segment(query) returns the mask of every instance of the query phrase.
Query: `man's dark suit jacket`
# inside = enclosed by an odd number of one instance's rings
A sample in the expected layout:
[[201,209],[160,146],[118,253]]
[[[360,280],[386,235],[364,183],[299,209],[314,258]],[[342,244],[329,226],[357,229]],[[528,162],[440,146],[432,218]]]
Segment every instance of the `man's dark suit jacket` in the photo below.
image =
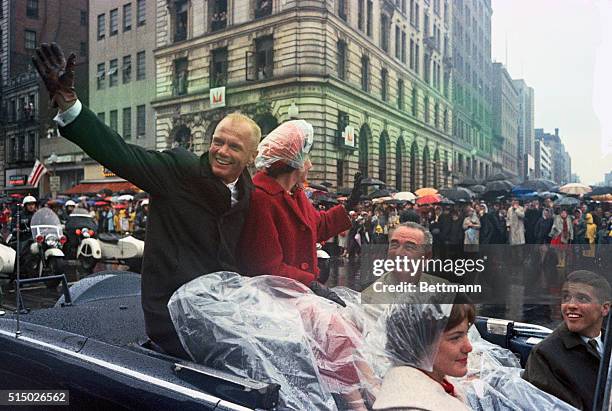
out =
[[185,283],[202,275],[222,270],[237,271],[235,253],[248,207],[252,188],[252,181],[246,169],[238,180],[239,202],[232,208],[229,189],[212,172],[207,153],[199,157],[184,149],[179,148],[162,152],[147,150],[139,146],[128,144],[84,105],[81,113],[72,123],[60,128],[61,135],[80,146],[89,156],[121,177],[131,182],[150,194],[151,199],[142,270],[142,302],[147,333],[151,339],[169,353],[179,356],[186,357],[171,321],[167,307],[168,300],[175,290]]
[[542,390],[551,394],[581,410],[592,410],[600,360],[596,351],[582,340],[578,334],[569,331],[563,322],[552,334],[533,348],[529,357],[523,374],[523,378]]

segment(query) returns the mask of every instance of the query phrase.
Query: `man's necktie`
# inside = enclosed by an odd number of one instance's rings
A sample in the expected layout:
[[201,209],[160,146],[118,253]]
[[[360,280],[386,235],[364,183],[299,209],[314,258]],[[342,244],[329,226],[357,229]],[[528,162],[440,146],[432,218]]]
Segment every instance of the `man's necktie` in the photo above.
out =
[[588,340],[588,344],[593,348],[599,359],[600,355],[598,349],[598,344],[596,340],[595,339],[592,339]]

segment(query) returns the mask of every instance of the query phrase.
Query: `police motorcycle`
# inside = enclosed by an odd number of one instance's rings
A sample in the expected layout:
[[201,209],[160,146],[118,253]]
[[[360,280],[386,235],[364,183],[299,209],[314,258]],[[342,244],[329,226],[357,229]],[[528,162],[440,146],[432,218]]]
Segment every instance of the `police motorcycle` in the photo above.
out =
[[[63,235],[63,229],[59,217],[50,208],[44,207],[34,213],[30,222],[30,227],[33,241],[29,246],[29,252],[32,257],[31,261],[34,267],[34,272],[29,272],[40,277],[48,275],[60,275],[64,274],[65,268],[65,255],[62,248],[67,241],[67,237]],[[47,283],[47,287],[55,287],[59,284],[59,280]]]
[[136,272],[140,272],[144,250],[144,233],[139,231],[132,233],[128,233],[124,235],[113,233],[100,233],[97,238],[102,258],[105,261],[117,261],[121,264],[129,266],[129,271]]
[[16,250],[4,244],[0,244],[0,276],[9,277],[11,276],[14,270],[15,261],[16,255]]
[[102,257],[102,250],[99,242],[97,238],[97,230],[98,226],[94,219],[86,209],[82,208],[76,207],[67,218],[65,225],[66,236],[68,240],[65,246],[66,256],[72,260],[77,260],[79,265],[84,272],[88,274],[92,273],[97,263],[101,261]]

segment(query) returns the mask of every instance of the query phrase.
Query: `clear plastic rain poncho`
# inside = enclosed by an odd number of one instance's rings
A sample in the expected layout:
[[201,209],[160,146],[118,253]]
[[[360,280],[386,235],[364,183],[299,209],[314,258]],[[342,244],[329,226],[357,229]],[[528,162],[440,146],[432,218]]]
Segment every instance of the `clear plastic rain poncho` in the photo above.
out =
[[296,169],[303,170],[305,162],[313,144],[314,138],[314,130],[312,125],[303,120],[291,120],[280,125],[266,136],[258,145],[258,154],[255,161],[255,165],[258,170],[271,167],[271,165],[280,161]]
[[[304,285],[291,279],[274,276],[245,277],[229,272],[219,272],[202,276],[180,287],[173,295],[168,304],[171,317],[183,346],[194,361],[238,376],[281,385],[279,409],[308,410],[365,409],[366,404],[371,405],[384,376],[391,366],[406,365],[425,370],[432,370],[440,339],[453,306],[439,303],[361,304],[359,293],[344,287],[332,289],[347,303],[346,309],[315,295]],[[542,409],[573,410],[570,406],[521,379],[520,363],[512,352],[483,340],[473,326],[468,334],[474,348],[469,357],[468,374],[463,378],[451,379],[465,394],[470,407],[476,410],[538,410]]]
[[468,374],[463,378],[458,379],[450,378],[454,383],[459,385],[465,394],[470,408],[481,411],[496,410],[520,411],[529,410],[546,410],[571,411],[576,409],[563,401],[539,389],[521,378],[522,369],[519,360],[510,350],[502,348],[483,339],[474,326],[469,331],[469,338],[474,350],[469,354],[468,367]]
[[[377,318],[366,311],[359,301],[359,293],[345,288],[335,288],[336,292],[347,302],[347,309],[315,295],[304,285],[291,279],[274,276],[245,277],[229,272],[219,272],[200,277],[184,285],[175,292],[168,304],[171,317],[183,346],[194,361],[243,377],[280,384],[280,409],[307,410],[364,409],[365,404],[371,404],[388,366],[376,367],[377,364],[401,363],[431,369],[436,352],[418,341],[418,335],[425,335],[429,340],[435,333],[418,324],[435,324],[435,330],[443,331],[445,321],[436,321],[451,310],[437,306],[425,307],[411,306],[404,310],[395,311],[393,306],[385,307]],[[407,336],[409,329],[394,323],[393,333],[400,338],[410,338],[408,343],[417,346],[421,356],[409,354],[410,348],[406,346],[391,355],[385,350],[387,342],[387,316],[392,312],[396,320],[404,321],[409,316],[415,336]],[[418,363],[411,363],[412,359],[418,357]]]

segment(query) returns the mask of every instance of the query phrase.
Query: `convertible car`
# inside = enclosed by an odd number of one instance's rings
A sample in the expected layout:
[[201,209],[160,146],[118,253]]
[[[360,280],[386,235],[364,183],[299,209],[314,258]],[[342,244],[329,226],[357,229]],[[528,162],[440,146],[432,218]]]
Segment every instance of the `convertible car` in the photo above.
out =
[[[140,298],[140,275],[132,273],[107,271],[84,279],[74,284],[59,299],[53,307],[30,310],[22,309],[20,315],[8,311],[0,316],[0,382],[3,390],[69,390],[70,409],[142,409],[221,410],[274,409],[279,407],[280,386],[274,383],[257,381],[207,367],[160,353],[146,336]],[[490,343],[512,351],[524,366],[531,347],[549,334],[551,330],[538,326],[504,320],[479,317],[475,324],[480,336]],[[611,411],[612,369],[609,359],[612,346],[612,338],[608,335],[605,348],[607,354],[600,371],[598,389],[607,393],[603,404],[598,404],[598,409]]]

